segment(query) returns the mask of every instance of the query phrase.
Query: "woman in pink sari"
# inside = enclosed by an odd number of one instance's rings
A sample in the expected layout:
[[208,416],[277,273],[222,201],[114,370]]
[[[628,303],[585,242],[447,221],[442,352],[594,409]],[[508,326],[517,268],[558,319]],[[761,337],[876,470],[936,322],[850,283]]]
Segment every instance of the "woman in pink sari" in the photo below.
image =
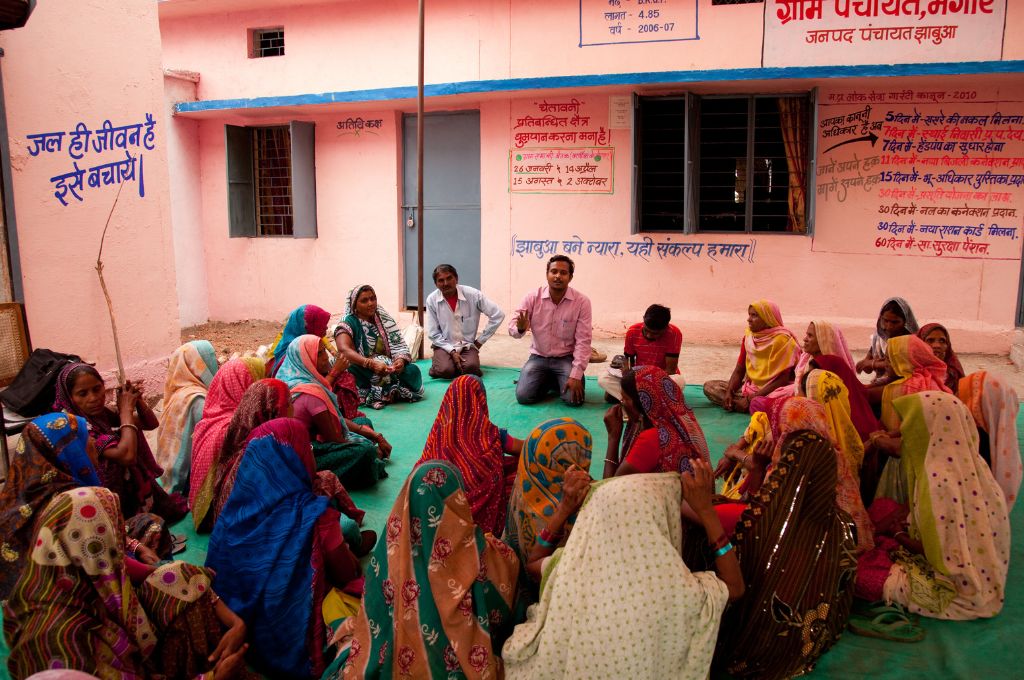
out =
[[836,357],[853,371],[855,365],[844,336],[839,328],[824,320],[816,320],[809,323],[802,344],[802,350],[796,365],[794,381],[772,392],[769,396],[773,397],[798,396],[803,396],[802,384],[807,374],[815,368],[814,360],[822,356],[829,356]]
[[704,393],[709,400],[727,410],[747,413],[752,397],[768,396],[778,389],[793,382],[794,374],[800,351],[800,345],[791,331],[784,327],[779,306],[771,301],[763,299],[753,302],[748,308],[748,328],[744,336],[736,366],[728,381],[714,380],[706,382],[703,387]]
[[204,497],[200,500],[199,492],[221,451],[230,422],[246,390],[256,381],[263,378],[263,362],[247,362],[237,358],[224,364],[214,377],[207,395],[202,420],[196,425],[193,437],[191,480],[189,498],[194,524],[197,530],[202,526],[208,531],[209,527],[203,523],[212,498]]

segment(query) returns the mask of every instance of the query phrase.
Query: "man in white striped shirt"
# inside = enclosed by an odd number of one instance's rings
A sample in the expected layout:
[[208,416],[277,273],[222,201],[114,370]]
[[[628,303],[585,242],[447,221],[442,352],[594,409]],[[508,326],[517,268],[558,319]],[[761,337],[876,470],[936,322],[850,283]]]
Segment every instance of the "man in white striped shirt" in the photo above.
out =
[[[451,379],[463,374],[481,375],[479,349],[496,331],[505,319],[505,313],[492,301],[475,288],[458,284],[458,274],[453,265],[441,264],[433,270],[433,279],[437,288],[425,299],[426,321],[426,334],[433,348],[433,356],[429,375],[435,378]],[[488,322],[482,333],[477,335],[481,314],[488,317]]]

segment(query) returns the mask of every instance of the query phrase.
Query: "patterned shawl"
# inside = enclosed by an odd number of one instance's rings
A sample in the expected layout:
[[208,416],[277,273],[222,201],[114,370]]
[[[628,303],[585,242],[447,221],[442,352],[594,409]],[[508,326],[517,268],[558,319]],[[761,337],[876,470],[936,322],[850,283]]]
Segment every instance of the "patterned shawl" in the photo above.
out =
[[869,352],[876,358],[883,358],[887,355],[888,347],[887,343],[892,338],[882,329],[881,320],[882,310],[891,303],[896,303],[900,308],[905,320],[905,334],[915,334],[918,329],[918,322],[908,302],[900,297],[892,297],[885,300],[882,305],[876,323],[876,331],[870,338]]
[[250,433],[259,425],[273,419],[287,416],[290,397],[286,384],[277,379],[263,379],[250,386],[245,392],[227,427],[221,449],[216,454],[210,468],[197,493],[192,509],[194,516],[199,518],[199,529],[205,532],[210,531],[230,493],[239,461]]
[[[229,423],[245,392],[258,378],[253,376],[251,365],[240,359],[234,359],[224,364],[213,378],[205,402],[202,419],[195,427],[192,445],[192,464],[189,503],[194,509],[198,492],[204,485],[208,472],[221,451]],[[193,519],[197,529],[204,518],[193,512]]]
[[321,675],[324,667],[323,649],[327,639],[322,623],[321,606],[327,589],[315,524],[325,512],[336,513],[328,508],[328,499],[315,495],[312,488],[315,469],[309,436],[301,421],[282,417],[262,424],[253,432],[239,466],[235,483],[210,536],[206,565],[215,571],[215,588],[229,607],[246,621],[252,646],[248,654],[271,676],[305,677]]
[[811,671],[820,655],[834,644],[845,627],[852,603],[854,579],[857,565],[849,517],[836,506],[836,460],[831,443],[820,434],[804,431],[787,436],[771,476],[751,500],[736,527],[735,543],[747,593],[730,608],[723,620],[716,663],[735,676],[774,679],[788,678]]
[[516,628],[503,650],[507,678],[622,678],[651,679],[676,678],[699,680],[707,678],[720,621],[728,599],[728,586],[711,571],[691,572],[681,558],[680,475],[673,473],[627,475],[595,484],[563,549],[549,563],[539,603],[530,608],[527,620]]
[[819,369],[811,372],[807,380],[808,398],[822,405],[828,432],[820,433],[819,426],[808,428],[821,434],[827,434],[838,453],[836,498],[838,506],[852,517],[857,528],[857,552],[861,553],[874,547],[874,527],[866,510],[860,490],[860,470],[864,460],[864,448],[863,443],[850,417],[848,392],[843,382],[834,374]]
[[[402,336],[396,321],[378,305],[374,318],[369,322],[362,321],[355,313],[356,301],[361,293],[374,289],[368,285],[360,285],[350,290],[347,299],[344,321],[337,325],[332,335],[337,336],[338,332],[350,334],[356,350],[365,357],[371,357],[375,355],[383,355],[395,360],[401,358],[412,361],[411,353]],[[364,322],[376,328],[377,338],[382,342],[383,348],[375,347],[363,327]]]
[[980,455],[977,428],[968,408],[955,396],[935,391],[925,391],[897,399],[894,407],[901,419],[901,469],[910,492],[910,536],[922,542],[928,567],[922,569],[917,561],[898,558],[885,583],[884,596],[901,603],[911,611],[931,617],[956,620],[992,617],[999,613],[1003,605],[1011,540],[1009,519],[1004,494]]
[[927,336],[936,330],[941,330],[946,337],[947,345],[946,357],[942,361],[947,365],[947,375],[945,383],[955,394],[958,387],[959,380],[965,377],[965,372],[952,346],[949,332],[942,324],[936,323],[928,323],[921,327],[916,335],[922,340],[926,340]]
[[998,375],[982,371],[974,373],[959,381],[959,397],[969,408],[979,429],[984,430],[988,435],[992,473],[1005,494],[1008,510],[1012,509],[1018,494],[1024,472],[1020,452],[1016,425],[1019,403],[1017,393]]
[[949,393],[953,393],[946,385],[947,369],[946,364],[937,358],[927,344],[915,335],[905,335],[888,340],[887,355],[890,363],[898,378],[885,386],[882,397],[881,418],[883,425],[892,430],[897,427],[892,404],[895,399],[927,390],[937,390]]
[[773,470],[784,453],[784,444],[790,435],[799,431],[811,431],[831,443],[836,457],[836,485],[832,496],[838,507],[851,517],[856,526],[856,548],[859,553],[873,547],[874,528],[861,497],[858,470],[863,457],[863,446],[858,436],[851,437],[849,430],[843,430],[842,440],[832,432],[832,419],[842,420],[841,406],[842,402],[836,382],[826,379],[827,387],[818,393],[822,401],[798,397],[768,400],[767,412],[775,446],[773,453]]
[[519,566],[515,553],[505,544],[476,526],[456,468],[445,461],[428,461],[415,468],[400,491],[387,522],[385,540],[378,542],[369,563],[361,611],[344,622],[332,639],[340,651],[324,678],[464,677],[470,680],[501,677],[500,644],[495,640],[499,630],[509,625]]
[[482,381],[474,376],[464,375],[452,381],[443,399],[418,464],[436,460],[448,461],[460,470],[466,497],[471,507],[474,522],[484,531],[499,536],[505,526],[511,483],[506,474],[503,449],[498,428],[490,421],[485,389]]
[[[710,463],[710,455],[704,434],[692,411],[688,406],[679,387],[662,369],[652,366],[642,366],[633,370],[640,399],[640,407],[657,430],[661,454],[659,472],[680,472],[692,469],[689,463],[690,459],[700,458]],[[640,432],[638,428],[630,427],[622,448],[628,453]]]
[[317,357],[321,347],[321,338],[314,335],[301,335],[293,340],[288,347],[278,370],[277,378],[284,382],[289,388],[293,397],[304,394],[314,397],[325,404],[328,413],[338,420],[340,429],[347,439],[348,433],[347,425],[341,414],[337,398],[325,376],[321,375],[317,367]]
[[95,469],[87,453],[88,430],[85,418],[59,413],[38,417],[25,427],[10,463],[5,484],[0,495],[0,601],[7,597],[23,567],[31,540],[35,521],[54,495],[80,485],[98,486],[99,480]]
[[[90,434],[95,442],[97,453],[101,453],[108,448],[117,446],[120,441],[120,420],[119,415],[107,407],[99,417],[90,417],[76,407],[71,396],[72,384],[81,373],[88,373],[103,383],[102,377],[93,366],[83,363],[70,363],[62,369],[57,380],[54,410],[84,417],[88,422]],[[157,464],[145,436],[140,431],[137,441],[136,462],[128,470],[135,483],[135,487],[139,496],[138,500],[142,503],[150,487],[164,471]],[[117,490],[122,489],[125,470],[124,466],[101,456],[97,470],[104,486]]]
[[207,659],[221,636],[210,599],[210,573],[205,569],[178,562],[159,567],[139,586],[132,586],[124,565],[124,523],[116,495],[104,488],[84,487],[57,495],[41,515],[36,542],[31,557],[4,610],[4,629],[11,648],[9,667],[15,677],[23,677],[51,668],[71,668],[106,678],[155,677],[193,677],[210,668]]
[[784,327],[780,310],[777,304],[771,301],[762,299],[750,303],[756,313],[768,327],[755,333],[748,328],[744,336],[746,378],[742,390],[743,394],[747,396],[755,393],[777,376],[796,365],[800,352],[800,345],[793,333]]
[[304,305],[297,308],[290,313],[283,329],[267,354],[266,373],[267,377],[275,377],[284,358],[285,351],[294,339],[302,335],[310,334],[322,338],[326,335],[330,318],[330,313],[316,305]]
[[191,464],[192,434],[198,420],[193,418],[193,405],[196,400],[204,400],[211,382],[218,368],[215,350],[210,342],[203,340],[195,340],[181,346],[170,357],[164,391],[163,411],[160,419],[156,457],[157,463],[165,470],[161,482],[173,491],[184,492],[188,489]]
[[[823,354],[814,358],[814,365],[823,370],[828,371],[838,376],[843,382],[847,389],[852,421],[862,441],[866,441],[872,433],[883,428],[874,413],[868,400],[866,387],[857,377],[855,372],[839,357]],[[804,395],[798,392],[798,397]]]
[[[546,526],[548,518],[561,500],[564,475],[570,467],[574,466],[589,473],[593,440],[589,432],[576,420],[569,418],[558,418],[544,422],[531,432],[524,444],[518,467],[518,472],[509,502],[509,509],[503,538],[517,553],[524,565],[540,531]],[[575,516],[566,524],[571,527]]]

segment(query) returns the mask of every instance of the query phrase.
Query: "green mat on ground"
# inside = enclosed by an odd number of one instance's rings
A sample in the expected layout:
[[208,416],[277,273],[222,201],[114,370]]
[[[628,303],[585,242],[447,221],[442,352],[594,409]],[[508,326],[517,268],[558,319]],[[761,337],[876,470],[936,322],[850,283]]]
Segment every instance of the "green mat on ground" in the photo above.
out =
[[[872,674],[883,674],[889,678],[1014,676],[1016,640],[1024,636],[1024,587],[1016,580],[1024,554],[1021,541],[1014,541],[1004,609],[998,617],[989,620],[954,622],[921,619],[928,636],[920,643],[903,644],[845,634],[835,647],[823,656],[812,676],[826,678],[859,678]],[[366,511],[365,527],[380,533],[399,489],[421,453],[448,382],[426,378],[426,399],[417,403],[392,406],[380,411],[366,410],[376,428],[385,433],[395,449],[387,469],[389,477],[371,489],[351,493],[357,505]],[[567,407],[554,396],[542,403],[526,406],[515,403],[515,381],[518,377],[518,369],[485,368],[485,382],[492,421],[522,439],[538,424],[551,417],[572,416],[589,428],[595,439],[591,475],[601,476],[607,438],[602,419],[607,406],[594,378],[587,379],[586,405],[578,408]],[[707,437],[713,463],[717,463],[725,447],[741,435],[748,421],[743,415],[727,413],[707,402],[698,385],[686,388],[685,395]],[[205,560],[208,537],[195,534],[189,516],[173,529],[188,536],[188,549],[178,558],[201,565]],[[0,641],[0,678],[6,678],[6,641]],[[1012,511],[1011,524],[1024,526],[1020,504]],[[1018,420],[1018,437],[1024,430],[1024,413]],[[430,362],[420,361],[425,376]]]

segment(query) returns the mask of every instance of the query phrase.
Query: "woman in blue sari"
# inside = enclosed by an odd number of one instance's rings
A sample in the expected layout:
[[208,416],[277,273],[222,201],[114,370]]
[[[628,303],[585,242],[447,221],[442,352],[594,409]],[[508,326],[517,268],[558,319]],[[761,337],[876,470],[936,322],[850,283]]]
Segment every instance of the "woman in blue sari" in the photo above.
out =
[[324,648],[328,637],[322,610],[332,586],[342,588],[360,576],[360,565],[341,533],[339,512],[313,490],[314,464],[308,435],[303,424],[293,418],[279,418],[261,425],[251,433],[232,491],[211,534],[206,565],[216,572],[214,588],[230,608],[247,623],[252,644],[249,657],[264,673],[273,677],[318,677],[325,668]]

